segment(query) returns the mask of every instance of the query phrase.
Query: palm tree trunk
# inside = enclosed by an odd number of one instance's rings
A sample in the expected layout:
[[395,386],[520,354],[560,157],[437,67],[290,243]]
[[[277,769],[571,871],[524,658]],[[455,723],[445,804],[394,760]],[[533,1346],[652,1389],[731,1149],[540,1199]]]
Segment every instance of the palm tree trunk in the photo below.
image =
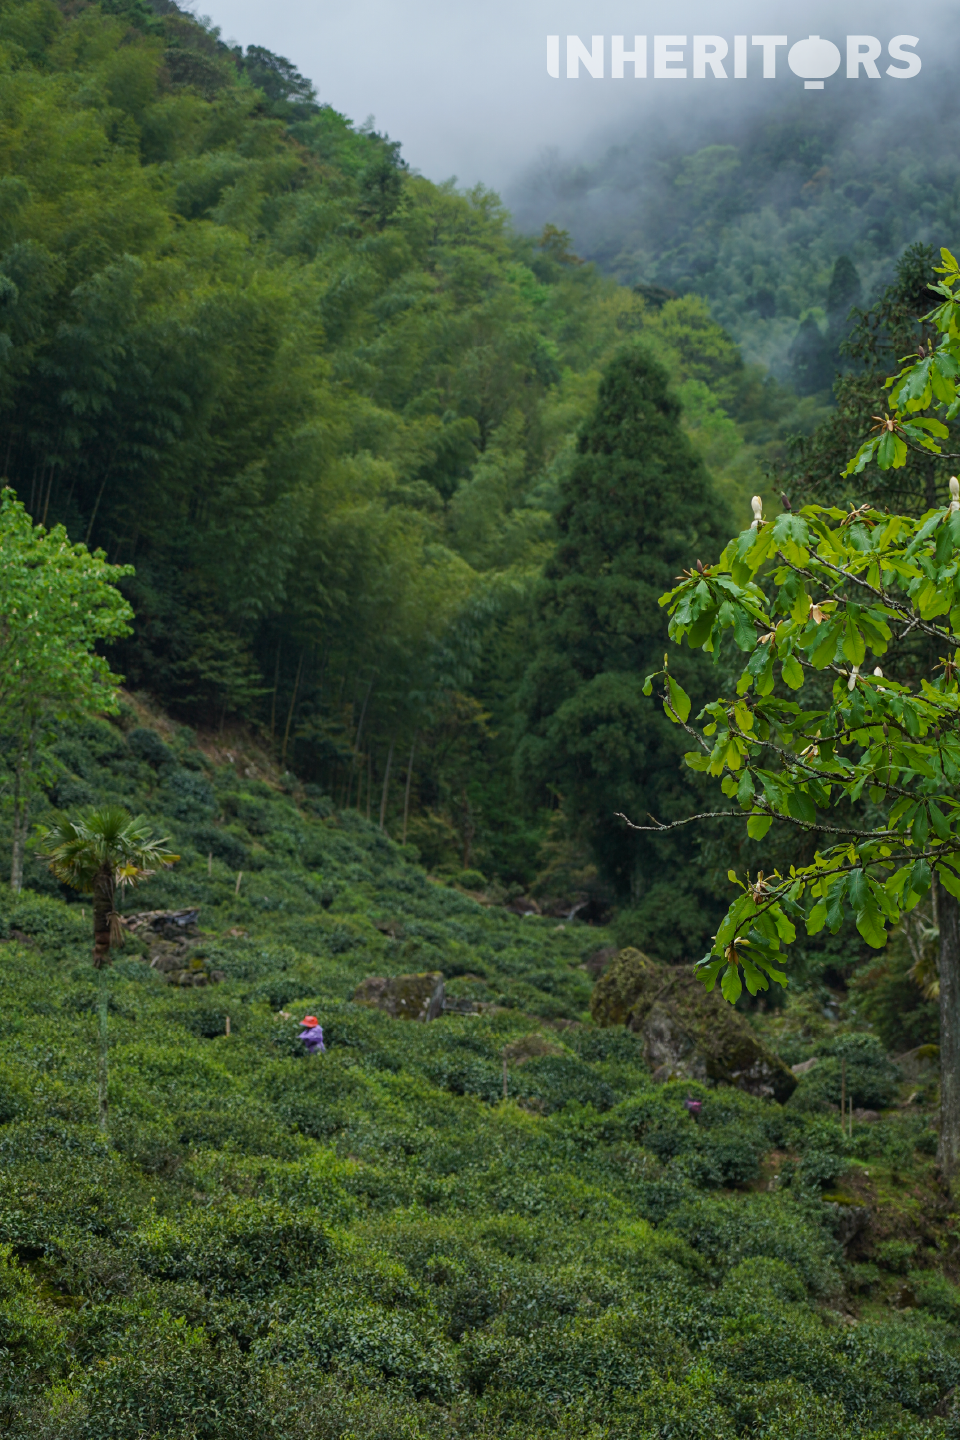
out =
[[940,1127],[937,1162],[942,1182],[949,1188],[960,1159],[960,907],[957,900],[944,889],[938,880],[934,881],[938,888],[939,952],[940,1065],[941,1076]]
[[106,1133],[108,1128],[108,993],[107,988],[108,966],[100,965],[98,977],[98,1011],[99,1033],[98,1082],[98,1123],[100,1130]]
[[110,920],[114,907],[114,872],[112,864],[108,862],[100,866],[94,879],[93,890],[93,916],[94,944],[93,961],[95,968],[100,969],[108,965],[110,956]]

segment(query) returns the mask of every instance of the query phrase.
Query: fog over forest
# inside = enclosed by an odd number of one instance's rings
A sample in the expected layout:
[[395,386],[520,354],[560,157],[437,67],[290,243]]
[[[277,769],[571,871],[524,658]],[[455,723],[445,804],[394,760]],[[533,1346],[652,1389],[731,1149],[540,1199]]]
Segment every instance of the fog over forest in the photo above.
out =
[[[899,5],[809,5],[802,14],[768,6],[687,4],[665,16],[649,5],[626,17],[621,5],[487,6],[480,26],[471,10],[427,3],[387,6],[372,0],[318,13],[292,1],[217,0],[208,7],[224,38],[267,45],[286,55],[317,84],[318,99],[400,141],[406,162],[432,179],[491,186],[502,194],[520,231],[537,234],[547,222],[570,231],[577,253],[622,282],[702,294],[751,359],[787,378],[790,346],[807,313],[823,325],[831,268],[840,254],[851,254],[866,300],[891,280],[897,254],[915,240],[938,244],[958,213],[957,172],[952,136],[957,110],[951,6],[937,4],[910,18]],[[809,91],[788,67],[788,46],[765,48],[754,41],[786,34],[791,45],[807,33],[832,37],[844,59],[822,91]],[[628,62],[621,82],[612,79],[612,35],[646,29],[650,77],[638,83]],[[707,66],[702,80],[693,79],[693,38],[710,30],[727,43],[726,84]],[[667,28],[681,58],[688,82],[671,86],[655,79],[654,35]],[[585,52],[602,37],[603,79],[592,79],[581,63],[578,82],[567,79],[567,36],[579,35]],[[882,46],[875,77],[857,65],[858,84],[847,77],[847,39],[875,35]],[[921,72],[903,83],[890,76],[890,42],[915,37]],[[547,75],[546,35],[558,35],[560,79]],[[736,61],[734,35],[744,35],[743,58]]]
[[[544,149],[556,148],[565,159],[580,160],[627,136],[666,133],[680,141],[734,125],[770,108],[778,114],[790,96],[807,100],[804,115],[823,114],[823,101],[836,92],[855,89],[855,112],[864,119],[904,101],[911,115],[933,113],[940,86],[952,74],[952,5],[942,0],[913,13],[893,0],[874,5],[810,3],[802,8],[740,3],[724,6],[692,0],[666,10],[650,5],[629,8],[609,0],[586,6],[577,0],[548,5],[532,0],[520,6],[495,0],[484,6],[480,20],[474,7],[423,0],[399,5],[383,0],[357,0],[346,6],[307,7],[302,0],[211,0],[202,6],[228,41],[265,46],[286,56],[315,83],[319,97],[359,123],[372,113],[378,127],[402,142],[408,163],[437,182],[456,174],[460,182],[508,189]],[[778,50],[776,81],[761,78],[760,49],[748,45],[748,80],[724,83],[712,79],[671,86],[651,79],[642,84],[610,80],[610,36],[624,33],[628,50],[635,32],[647,33],[652,51],[654,33],[719,34],[728,40],[733,62],[733,35],[788,35],[791,44],[813,33],[830,38],[844,51],[846,35],[874,35],[883,43],[882,83],[848,83],[843,66],[821,94],[804,95],[801,81],[788,70],[785,47]],[[606,36],[607,64],[604,80],[551,80],[546,69],[546,35],[577,34],[589,48],[593,34]],[[885,76],[887,41],[906,32],[917,36],[922,72],[904,86]]]

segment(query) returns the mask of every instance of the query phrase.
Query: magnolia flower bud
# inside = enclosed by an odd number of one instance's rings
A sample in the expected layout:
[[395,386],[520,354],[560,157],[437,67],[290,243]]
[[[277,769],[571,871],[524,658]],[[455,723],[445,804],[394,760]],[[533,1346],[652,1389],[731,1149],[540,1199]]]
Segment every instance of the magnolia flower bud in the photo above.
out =
[[952,476],[949,480],[950,501],[949,512],[955,512],[960,510],[960,481],[956,476]]
[[751,500],[751,505],[754,517],[750,528],[757,529],[762,521],[762,501],[760,495],[754,495]]
[[878,678],[883,678],[883,673],[881,667],[877,666],[873,671],[873,675]]
[[856,686],[857,680],[859,677],[859,666],[855,665],[850,673],[847,684],[848,691],[852,692]]

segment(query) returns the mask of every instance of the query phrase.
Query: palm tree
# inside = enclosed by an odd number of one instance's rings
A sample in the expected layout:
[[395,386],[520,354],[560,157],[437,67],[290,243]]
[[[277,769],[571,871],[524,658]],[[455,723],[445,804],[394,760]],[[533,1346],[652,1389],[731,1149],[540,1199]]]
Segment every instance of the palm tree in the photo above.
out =
[[106,975],[112,944],[123,944],[123,931],[114,903],[117,886],[135,888],[162,866],[170,866],[181,857],[166,849],[167,840],[153,837],[143,816],[133,817],[121,806],[105,806],[91,810],[76,821],[64,819],[41,831],[38,858],[46,859],[55,878],[78,890],[93,896],[94,967],[98,972],[98,1000],[100,1045],[98,1099],[99,1128],[107,1130],[107,998]]

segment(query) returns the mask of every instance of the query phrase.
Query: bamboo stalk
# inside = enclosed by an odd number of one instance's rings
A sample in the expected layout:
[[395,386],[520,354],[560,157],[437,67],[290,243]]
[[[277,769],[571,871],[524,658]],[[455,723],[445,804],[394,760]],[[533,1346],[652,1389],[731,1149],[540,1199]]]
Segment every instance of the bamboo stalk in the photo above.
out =
[[278,688],[281,647],[278,643],[275,664],[275,674],[271,705],[271,713],[270,728],[271,738],[275,737],[276,704]]
[[395,739],[391,738],[384,775],[380,807],[379,826],[380,830],[384,831],[388,794],[388,790],[391,766],[394,751]]
[[408,766],[405,790],[402,833],[402,844],[406,843],[407,834],[409,803],[415,750],[417,739],[416,733],[412,742]]
[[288,743],[302,671],[304,655],[304,650],[301,651],[296,677],[286,724],[281,753],[281,767],[285,769]]

